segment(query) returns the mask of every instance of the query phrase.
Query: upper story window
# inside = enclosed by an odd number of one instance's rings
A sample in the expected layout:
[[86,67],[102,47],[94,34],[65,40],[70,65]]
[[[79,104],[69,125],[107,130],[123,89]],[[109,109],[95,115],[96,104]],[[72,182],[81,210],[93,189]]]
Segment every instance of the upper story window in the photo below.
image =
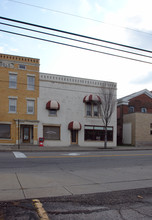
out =
[[17,87],[17,74],[13,73],[9,73],[9,88],[11,88],[16,89]]
[[91,117],[99,117],[101,114],[101,105],[100,107],[101,102],[101,98],[97,95],[93,94],[90,94],[88,95],[83,98],[83,103],[84,101],[85,105],[86,116]]
[[30,90],[34,90],[35,88],[35,76],[27,76],[27,89]]
[[144,107],[142,107],[141,110],[142,113],[146,113],[147,111],[148,110]]
[[19,69],[21,69],[25,70],[26,68],[26,66],[22,64],[19,64]]
[[94,102],[90,103],[86,103],[86,116],[94,117],[98,117],[100,114],[100,105],[96,103],[92,103]]
[[34,105],[35,101],[33,100],[27,100],[27,114],[34,114]]
[[60,104],[55,100],[52,100],[48,101],[46,105],[46,109],[48,110],[49,114],[49,116],[57,116],[57,112],[60,108]]
[[17,99],[15,98],[9,98],[9,113],[16,113],[17,103]]
[[50,109],[49,112],[49,116],[57,116],[57,110],[55,109]]
[[129,106],[129,113],[134,113],[134,107],[133,106]]

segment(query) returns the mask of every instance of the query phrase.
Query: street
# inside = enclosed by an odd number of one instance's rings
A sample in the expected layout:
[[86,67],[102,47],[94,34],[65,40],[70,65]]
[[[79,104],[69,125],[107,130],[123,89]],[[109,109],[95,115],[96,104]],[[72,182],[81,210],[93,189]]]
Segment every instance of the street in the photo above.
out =
[[110,151],[61,152],[3,152],[0,153],[0,205],[0,212],[3,219],[39,219],[37,212],[33,203],[34,199],[39,199],[41,205],[49,216],[48,218],[56,220],[61,219],[137,219],[152,219],[151,207],[152,195],[152,150],[124,151],[114,151]]
[[70,152],[23,152],[25,153],[17,152],[0,152],[0,176],[1,180],[0,185],[1,201],[10,200],[34,198],[72,195],[93,193],[114,191],[150,187],[152,186],[152,150],[142,151],[118,151]]

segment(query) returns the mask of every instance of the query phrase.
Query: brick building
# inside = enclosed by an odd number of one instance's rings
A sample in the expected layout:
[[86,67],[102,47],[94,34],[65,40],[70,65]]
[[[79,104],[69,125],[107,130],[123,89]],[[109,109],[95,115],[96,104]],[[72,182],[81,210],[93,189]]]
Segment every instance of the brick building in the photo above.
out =
[[152,93],[146,89],[143,90],[138,92],[137,92],[119,99],[118,98],[117,109],[117,141],[119,145],[124,144],[139,146],[145,145],[152,146]]
[[39,95],[39,59],[35,59],[26,57],[16,56],[4,54],[0,54],[0,94],[1,94],[0,98],[1,102],[0,109],[0,144],[8,144],[12,145],[17,144],[37,144],[37,127],[38,123],[37,118],[37,99]]
[[[116,91],[117,87],[116,83],[87,79],[42,73],[39,73],[39,59],[4,54],[0,54],[0,92],[1,96],[0,115],[0,145],[20,145],[28,144],[37,145],[40,137],[44,138],[44,146],[68,146],[72,145],[87,146],[104,146],[104,140],[105,128],[102,120],[101,107],[102,100],[100,95],[103,88],[113,92],[115,101],[116,101]],[[116,105],[107,129],[108,146],[116,146]]]

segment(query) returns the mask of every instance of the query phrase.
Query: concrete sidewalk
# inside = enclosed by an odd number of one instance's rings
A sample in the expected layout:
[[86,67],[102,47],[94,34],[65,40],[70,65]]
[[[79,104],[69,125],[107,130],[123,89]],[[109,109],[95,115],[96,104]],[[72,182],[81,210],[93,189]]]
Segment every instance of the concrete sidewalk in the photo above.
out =
[[142,169],[142,171],[140,166],[139,166],[131,168],[130,167],[120,168],[116,168],[108,169],[102,168],[86,170],[85,169],[72,171],[68,170],[69,171],[60,170],[37,172],[28,171],[24,172],[20,171],[8,172],[0,172],[0,201],[17,200],[33,198],[54,197],[72,195],[89,194],[94,193],[109,192],[123,190],[144,188],[148,188],[152,186],[152,171],[151,166]]
[[55,147],[51,146],[47,147],[41,147],[38,145],[33,146],[29,145],[12,146],[10,145],[0,145],[0,152],[11,151],[31,152],[35,151],[36,152],[41,152],[45,151],[52,152],[60,152],[67,151],[65,152],[72,151],[124,151],[141,150],[152,150],[152,146],[135,147],[133,146],[121,146],[111,147],[107,147],[107,149],[106,149],[103,147],[93,147],[95,146],[90,147],[86,147],[76,146],[77,145],[72,146],[72,145],[68,147]]

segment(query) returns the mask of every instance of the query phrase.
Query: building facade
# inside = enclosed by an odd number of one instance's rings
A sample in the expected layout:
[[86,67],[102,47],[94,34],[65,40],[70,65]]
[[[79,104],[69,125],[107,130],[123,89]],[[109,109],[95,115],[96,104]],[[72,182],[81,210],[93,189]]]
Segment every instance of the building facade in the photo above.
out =
[[[99,81],[97,80],[84,79],[80,78],[49,74],[44,73],[40,73],[39,78],[40,87],[39,85],[38,112],[38,118],[39,122],[38,127],[38,138],[44,138],[44,146],[69,146],[73,145],[84,146],[97,146],[101,147],[104,146],[104,137],[105,129],[104,125],[102,121],[101,110],[101,104],[102,100],[100,95],[102,91],[102,88],[106,88],[112,90],[115,95],[116,100],[116,83]],[[116,146],[116,106],[112,115],[110,123],[108,126],[108,146]]]
[[0,109],[0,144],[6,145],[27,144],[38,144],[37,129],[38,125],[37,114],[37,99],[39,95],[39,59],[35,59],[26,57],[16,56],[4,54],[0,54],[0,92],[1,96],[0,98],[1,102]]
[[120,99],[118,99],[117,110],[117,140],[119,145],[124,144],[132,145],[137,146],[152,146],[152,93],[146,89],[141,91],[140,91],[127,96]]

